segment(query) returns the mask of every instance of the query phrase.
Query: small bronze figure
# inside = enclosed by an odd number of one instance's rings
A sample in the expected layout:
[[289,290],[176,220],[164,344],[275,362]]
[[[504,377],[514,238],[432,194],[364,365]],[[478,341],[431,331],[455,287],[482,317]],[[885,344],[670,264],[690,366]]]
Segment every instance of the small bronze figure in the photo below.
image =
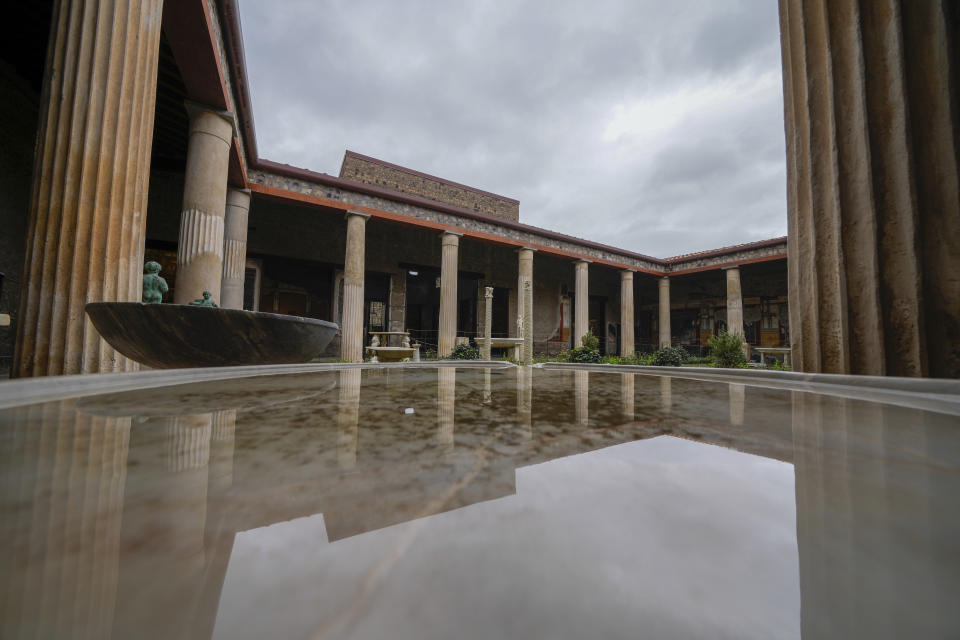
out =
[[144,269],[142,293],[142,303],[161,303],[164,294],[169,290],[166,281],[162,277],[158,275],[161,269],[161,265],[154,261],[149,261],[144,264]]
[[211,292],[205,290],[201,295],[204,297],[193,300],[188,304],[192,305],[217,308],[218,306],[215,301],[211,297]]

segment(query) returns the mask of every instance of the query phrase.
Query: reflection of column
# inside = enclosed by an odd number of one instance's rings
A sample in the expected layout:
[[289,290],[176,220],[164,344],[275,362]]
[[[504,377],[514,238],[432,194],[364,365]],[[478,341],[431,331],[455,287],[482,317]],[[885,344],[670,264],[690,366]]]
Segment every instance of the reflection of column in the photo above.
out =
[[212,428],[210,450],[210,492],[216,495],[220,495],[232,486],[233,478],[233,462],[235,443],[236,410],[223,410],[214,413],[212,417]]
[[492,322],[492,312],[494,287],[485,287],[484,298],[484,336],[485,341],[482,346],[481,353],[481,358],[485,360],[491,360]]
[[671,331],[670,292],[670,281],[668,277],[664,276],[659,280],[659,345],[661,348],[671,346],[672,342]]
[[357,458],[359,407],[362,369],[344,369],[339,372],[338,443],[338,466],[343,469],[351,469],[355,467]]
[[458,249],[461,233],[446,231],[441,236],[441,283],[439,321],[438,352],[438,357],[443,358],[449,356],[453,349],[457,330],[457,290],[458,268]]
[[574,346],[582,346],[582,337],[587,334],[589,328],[589,289],[588,266],[591,261],[585,260],[578,260],[575,264],[575,337]]
[[666,413],[670,413],[672,409],[672,379],[667,376],[662,376],[660,379],[660,391],[661,409]]
[[629,422],[635,420],[635,407],[634,403],[635,389],[635,378],[634,374],[625,373],[621,375],[621,406],[624,419]]
[[960,519],[955,500],[960,491],[960,477],[942,454],[960,450],[960,432],[956,428],[956,416],[806,393],[792,392],[796,518],[801,598],[801,622],[804,638],[938,638],[957,637],[960,626],[955,609],[960,582],[955,560]]
[[518,315],[522,322],[523,332],[520,336],[524,339],[522,351],[522,360],[528,363],[532,361],[533,347],[533,309],[532,296],[533,262],[534,249],[525,247],[518,250]]
[[201,297],[203,291],[209,291],[215,301],[220,302],[223,265],[224,231],[228,168],[234,123],[232,114],[188,102],[187,109],[190,116],[190,127],[177,260],[177,270],[174,297],[175,304],[186,304]]
[[630,269],[621,270],[621,356],[627,357],[633,355],[635,351],[634,318],[634,304],[633,291],[634,271]]
[[109,638],[111,634],[119,587],[123,510],[131,418],[101,417],[75,413],[72,404],[51,403],[11,411],[4,424],[4,441],[0,448],[0,466],[11,480],[0,484],[0,508],[4,514],[4,544],[2,548],[5,598],[0,601],[2,637],[74,637]]
[[588,395],[589,389],[589,372],[582,370],[575,370],[574,374],[575,390],[574,395],[576,419],[577,423],[582,426],[589,426],[589,399]]
[[483,401],[484,404],[490,404],[492,401],[491,368],[484,368],[484,378]]
[[437,402],[438,428],[437,442],[441,450],[445,452],[453,450],[455,441],[455,401],[456,367],[442,367],[437,370],[438,374],[438,398]]
[[224,227],[223,271],[221,283],[220,306],[229,309],[243,309],[244,289],[246,269],[247,235],[250,200],[250,189],[229,189],[227,194]]
[[347,226],[343,294],[343,308],[341,334],[341,359],[350,362],[362,362],[364,349],[363,338],[364,279],[365,275],[365,224],[370,215],[357,212],[350,211],[346,213]]
[[164,493],[171,504],[176,506],[179,514],[177,532],[178,550],[187,564],[199,563],[198,569],[204,565],[204,536],[206,521],[210,449],[213,413],[183,415],[160,419],[166,424],[167,438],[166,469],[174,473],[165,479]]
[[[134,301],[140,298],[143,251],[162,12],[162,0],[100,0],[92,9],[67,1],[54,4],[48,58],[42,89],[29,218],[21,309],[18,322],[14,374],[22,377],[131,369],[135,365],[116,353],[101,338],[84,315],[84,305],[91,301]],[[104,28],[91,28],[97,12],[117,17]]]
[[928,1],[814,2],[780,1],[787,157],[789,308],[794,371],[903,376],[960,377],[960,350],[944,346],[960,344],[960,280],[957,276],[958,239],[960,235],[960,120],[957,104],[960,57],[958,53],[957,2]]
[[532,380],[533,370],[525,366],[521,366],[516,369],[517,373],[517,422],[525,438],[532,438]]
[[729,383],[729,413],[730,423],[735,426],[742,426],[744,421],[745,401],[745,385],[741,384]]

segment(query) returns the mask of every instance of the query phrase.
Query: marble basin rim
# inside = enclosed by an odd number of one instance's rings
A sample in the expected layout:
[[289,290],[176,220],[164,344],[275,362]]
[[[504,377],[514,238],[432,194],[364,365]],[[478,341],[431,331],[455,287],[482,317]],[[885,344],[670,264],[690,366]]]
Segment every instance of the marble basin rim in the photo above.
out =
[[158,369],[198,367],[305,363],[319,356],[340,329],[337,324],[317,319],[260,312],[189,305],[161,304],[145,304],[137,302],[94,302],[86,305],[85,310],[99,334],[118,352],[134,361]]

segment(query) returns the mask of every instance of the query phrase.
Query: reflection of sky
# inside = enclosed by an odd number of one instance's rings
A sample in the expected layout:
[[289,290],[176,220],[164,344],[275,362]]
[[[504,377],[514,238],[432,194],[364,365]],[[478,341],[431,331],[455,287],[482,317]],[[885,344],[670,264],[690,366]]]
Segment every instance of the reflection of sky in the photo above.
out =
[[214,638],[303,637],[322,629],[331,637],[384,638],[475,638],[800,637],[800,601],[795,519],[793,467],[786,463],[669,437],[658,437],[517,469],[517,494],[328,543],[322,514],[237,534],[221,598]]

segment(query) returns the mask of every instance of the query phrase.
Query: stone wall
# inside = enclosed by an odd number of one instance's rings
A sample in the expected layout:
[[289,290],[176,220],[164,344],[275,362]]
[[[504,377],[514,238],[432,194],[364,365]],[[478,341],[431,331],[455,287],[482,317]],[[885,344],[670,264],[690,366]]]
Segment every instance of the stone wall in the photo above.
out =
[[340,172],[340,177],[351,180],[425,198],[450,205],[514,221],[519,221],[519,202],[514,200],[428,175],[347,151]]

